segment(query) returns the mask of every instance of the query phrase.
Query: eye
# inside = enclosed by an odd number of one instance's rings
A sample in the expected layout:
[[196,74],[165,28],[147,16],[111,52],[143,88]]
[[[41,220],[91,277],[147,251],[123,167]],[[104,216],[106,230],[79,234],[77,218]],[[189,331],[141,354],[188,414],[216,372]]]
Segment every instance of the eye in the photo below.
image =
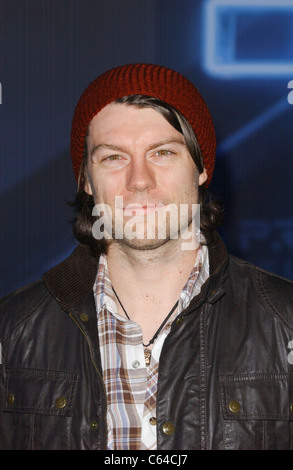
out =
[[111,154],[109,155],[104,155],[101,159],[100,161],[103,167],[111,169],[111,168],[114,169],[119,168],[127,163],[127,158],[124,156],[120,154]]
[[101,161],[103,165],[114,165],[123,163],[124,160],[125,162],[125,158],[119,154],[114,154],[112,155],[104,156]]
[[162,149],[160,150],[158,150],[155,154],[155,156],[164,157],[169,156],[173,154],[174,153],[168,150]]
[[116,155],[111,155],[105,158],[104,159],[104,160],[109,161],[116,161],[121,159],[123,158],[119,155],[114,154]]

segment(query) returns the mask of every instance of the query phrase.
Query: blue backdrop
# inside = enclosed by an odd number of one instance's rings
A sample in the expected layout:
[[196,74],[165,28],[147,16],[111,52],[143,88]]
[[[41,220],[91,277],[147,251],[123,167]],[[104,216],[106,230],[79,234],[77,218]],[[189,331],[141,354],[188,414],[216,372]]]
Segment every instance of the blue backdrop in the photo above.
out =
[[70,221],[73,215],[66,202],[73,199],[75,184],[69,155],[70,126],[75,105],[83,89],[98,75],[110,67],[133,62],[159,63],[182,72],[199,87],[211,110],[217,131],[218,147],[215,177],[211,189],[216,195],[220,195],[226,207],[225,223],[220,231],[231,253],[287,278],[293,279],[293,189],[291,185],[293,137],[293,71],[293,1],[289,1],[167,0],[1,0],[0,7],[0,126],[1,240],[0,255],[1,295],[38,278],[43,272],[69,254],[75,245],[71,230]]

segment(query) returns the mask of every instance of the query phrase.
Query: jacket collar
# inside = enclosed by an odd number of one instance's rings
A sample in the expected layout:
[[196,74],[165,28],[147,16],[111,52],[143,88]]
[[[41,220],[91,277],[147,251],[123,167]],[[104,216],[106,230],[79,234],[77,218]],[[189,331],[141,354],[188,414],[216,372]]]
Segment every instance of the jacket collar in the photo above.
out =
[[[97,272],[99,257],[93,257],[87,247],[79,245],[70,256],[47,272],[42,276],[42,280],[51,294],[65,311],[70,311],[76,307],[92,291]],[[223,242],[216,232],[214,243],[209,248],[209,268],[210,276],[204,285],[200,294],[197,298],[196,303],[202,302],[203,298],[207,298],[212,304],[221,294],[221,286],[228,262],[228,256],[226,248]]]
[[51,294],[65,311],[70,311],[86,297],[90,292],[92,290],[97,272],[98,264],[98,258],[91,256],[90,251],[87,247],[80,245],[72,252],[72,254],[59,264],[55,266],[42,276],[42,280]]
[[206,301],[213,304],[225,294],[224,283],[227,277],[227,269],[229,262],[229,258],[226,247],[219,235],[216,232],[213,243],[208,246],[209,256],[209,277],[203,285],[199,294],[192,299],[189,305],[183,314],[186,315],[192,312],[199,307]]

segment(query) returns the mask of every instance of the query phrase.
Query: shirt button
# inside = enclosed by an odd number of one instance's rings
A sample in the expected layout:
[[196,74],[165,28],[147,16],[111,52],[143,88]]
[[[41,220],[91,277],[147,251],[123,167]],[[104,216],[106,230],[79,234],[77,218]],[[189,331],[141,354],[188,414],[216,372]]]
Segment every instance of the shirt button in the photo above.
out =
[[175,430],[175,427],[173,423],[171,422],[165,422],[162,427],[162,429],[164,433],[164,434],[169,435],[173,434]]
[[135,361],[132,363],[132,367],[134,368],[138,368],[140,366],[140,362],[139,361]]
[[149,421],[152,426],[156,425],[156,418],[155,417],[151,417],[149,420]]
[[231,401],[230,401],[228,406],[230,411],[234,413],[236,413],[240,411],[240,405],[238,401],[233,400]]

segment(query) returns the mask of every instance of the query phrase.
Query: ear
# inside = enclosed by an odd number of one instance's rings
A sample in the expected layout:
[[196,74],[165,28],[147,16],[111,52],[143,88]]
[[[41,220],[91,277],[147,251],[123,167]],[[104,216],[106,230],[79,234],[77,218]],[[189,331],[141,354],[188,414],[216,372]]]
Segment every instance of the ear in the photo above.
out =
[[206,181],[208,177],[205,167],[203,171],[199,176],[199,182],[198,180],[199,186],[203,185]]
[[91,185],[88,178],[87,177],[84,185],[84,190],[87,194],[92,195],[93,195]]
[[92,187],[89,178],[87,165],[83,163],[80,174],[81,181],[83,181],[83,188],[85,192],[89,195],[93,195],[92,191]]

